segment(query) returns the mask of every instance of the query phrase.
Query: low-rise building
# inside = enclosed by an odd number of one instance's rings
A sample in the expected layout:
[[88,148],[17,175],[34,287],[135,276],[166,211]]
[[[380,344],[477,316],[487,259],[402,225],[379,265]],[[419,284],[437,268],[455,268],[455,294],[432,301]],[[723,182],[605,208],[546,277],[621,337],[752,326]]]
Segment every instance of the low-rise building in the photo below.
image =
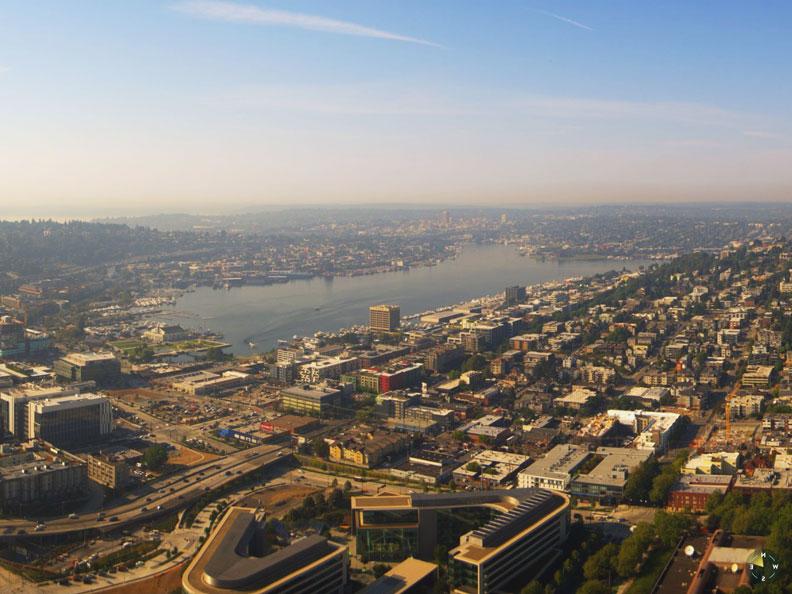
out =
[[59,378],[71,382],[93,381],[99,384],[114,382],[120,376],[120,363],[112,353],[70,353],[54,362],[53,369]]
[[718,452],[714,453],[704,453],[697,455],[691,457],[681,469],[681,474],[701,474],[732,475],[736,473],[740,467],[741,455],[739,452]]
[[343,393],[340,389],[318,386],[302,385],[304,386],[294,386],[283,389],[280,393],[280,404],[281,410],[323,418],[337,416],[342,406]]
[[664,398],[670,397],[670,391],[666,388],[658,386],[649,387],[637,386],[627,391],[624,396],[630,399],[635,400],[643,404],[656,407],[660,405]]
[[179,325],[175,324],[159,324],[154,327],[147,330],[142,335],[144,339],[156,344],[160,344],[181,341],[189,338],[191,334]]
[[181,376],[171,383],[171,388],[194,396],[215,394],[243,386],[250,382],[250,375],[241,371],[228,370],[220,374],[204,371],[195,372],[186,376]]
[[752,415],[761,415],[764,399],[763,395],[739,395],[731,397],[729,404],[730,415],[732,419],[748,417]]
[[608,502],[618,502],[623,498],[625,486],[630,474],[642,463],[648,460],[652,455],[652,451],[643,449],[600,447],[595,450],[594,455],[602,460],[587,473],[582,473],[573,478],[570,488],[573,495],[588,500],[598,500]]
[[37,446],[33,448],[21,449],[0,455],[0,505],[5,511],[18,512],[23,511],[27,506],[57,501],[67,502],[83,495],[87,485],[87,468],[85,462],[61,450],[56,453]]
[[667,505],[672,511],[689,512],[702,512],[706,510],[707,500],[715,493],[726,494],[731,487],[734,477],[730,475],[708,474],[683,474],[672,488],[669,494]]
[[590,456],[587,448],[570,444],[561,444],[556,446],[543,457],[532,464],[518,475],[518,488],[543,488],[558,491],[568,491],[570,487],[573,476],[578,469]]
[[110,449],[86,457],[88,479],[112,491],[122,491],[127,485],[130,478],[129,464],[142,458],[142,454],[135,450],[120,449],[116,450]]
[[528,456],[496,450],[482,450],[470,458],[466,463],[454,470],[454,476],[460,479],[472,480],[476,479],[486,486],[502,486],[514,480],[518,472],[527,466],[531,460]]
[[763,365],[748,365],[740,380],[742,385],[747,388],[766,388],[770,386],[774,370],[773,366]]
[[553,402],[554,406],[566,408],[574,410],[579,410],[587,404],[597,397],[597,392],[593,390],[580,386],[575,386],[570,393],[562,397],[556,398]]
[[372,468],[383,462],[386,458],[405,451],[411,442],[410,438],[404,434],[379,431],[356,431],[332,440],[329,449],[329,457],[331,461],[353,465],[366,468]]
[[657,453],[661,453],[667,450],[671,436],[682,415],[675,413],[611,409],[607,411],[607,416],[615,420],[620,424],[628,428],[634,433],[635,437],[632,444],[634,448],[650,450]]
[[304,383],[317,384],[328,379],[337,379],[343,374],[356,370],[359,366],[359,359],[356,357],[325,357],[306,363],[299,368],[299,373],[300,381]]

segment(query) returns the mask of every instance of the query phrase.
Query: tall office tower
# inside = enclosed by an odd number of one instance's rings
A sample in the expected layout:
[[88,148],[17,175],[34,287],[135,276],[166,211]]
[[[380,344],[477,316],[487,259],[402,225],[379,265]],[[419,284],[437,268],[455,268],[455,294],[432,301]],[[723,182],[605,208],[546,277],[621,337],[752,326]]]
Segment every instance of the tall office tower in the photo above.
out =
[[388,332],[397,330],[400,326],[400,307],[397,305],[382,304],[369,307],[370,319],[369,325],[372,330]]
[[447,226],[449,225],[451,221],[450,214],[448,210],[443,210],[441,213],[440,220],[441,224]]
[[526,296],[526,288],[523,286],[511,286],[505,288],[505,302],[510,305],[519,303],[525,300]]
[[112,408],[109,398],[98,394],[88,393],[28,402],[27,439],[42,439],[60,447],[65,447],[94,441],[111,433],[113,426]]

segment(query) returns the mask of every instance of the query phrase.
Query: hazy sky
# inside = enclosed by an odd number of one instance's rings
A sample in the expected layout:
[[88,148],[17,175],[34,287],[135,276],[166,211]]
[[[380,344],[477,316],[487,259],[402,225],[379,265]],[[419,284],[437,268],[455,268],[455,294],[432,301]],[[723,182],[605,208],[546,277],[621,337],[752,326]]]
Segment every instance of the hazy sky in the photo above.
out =
[[0,215],[174,210],[209,211],[260,204],[414,202],[496,204],[687,200],[792,200],[792,2],[774,1],[496,0],[271,0],[231,2],[184,0],[6,0],[0,3]]

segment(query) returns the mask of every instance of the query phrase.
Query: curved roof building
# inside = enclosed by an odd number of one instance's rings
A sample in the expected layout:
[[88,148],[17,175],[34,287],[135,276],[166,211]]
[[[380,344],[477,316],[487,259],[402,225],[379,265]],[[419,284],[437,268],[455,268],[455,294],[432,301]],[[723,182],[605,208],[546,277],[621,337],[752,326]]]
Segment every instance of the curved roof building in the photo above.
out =
[[353,524],[355,552],[365,560],[399,561],[412,555],[425,560],[432,559],[437,538],[437,511],[483,506],[500,512],[484,525],[461,536],[458,545],[449,552],[449,575],[456,592],[476,594],[508,590],[516,582],[528,582],[532,572],[537,572],[557,556],[568,532],[571,500],[563,493],[535,488],[476,491],[435,494],[387,495],[352,498]]
[[189,594],[228,594],[234,592],[244,592],[254,594],[329,594],[342,592],[347,578],[347,548],[319,536],[309,536],[270,553],[266,545],[261,523],[257,520],[253,509],[232,506],[186,570],[182,579],[183,590]]

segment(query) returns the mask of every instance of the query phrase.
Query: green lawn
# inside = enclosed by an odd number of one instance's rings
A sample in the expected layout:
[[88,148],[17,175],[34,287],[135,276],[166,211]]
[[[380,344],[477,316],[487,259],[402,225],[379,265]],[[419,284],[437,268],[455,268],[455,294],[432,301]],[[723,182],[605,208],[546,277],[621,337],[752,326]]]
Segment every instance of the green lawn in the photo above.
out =
[[144,345],[145,343],[137,339],[124,339],[120,340],[114,341],[107,343],[112,347],[126,353],[135,349],[140,346]]
[[139,347],[144,346],[150,346],[157,354],[169,352],[188,352],[206,350],[214,348],[223,348],[230,345],[219,341],[204,339],[194,339],[181,341],[173,343],[153,344],[149,344],[141,340],[135,339],[121,339],[123,340],[112,341],[107,344],[112,347],[120,351],[125,355],[129,355],[133,351]]

